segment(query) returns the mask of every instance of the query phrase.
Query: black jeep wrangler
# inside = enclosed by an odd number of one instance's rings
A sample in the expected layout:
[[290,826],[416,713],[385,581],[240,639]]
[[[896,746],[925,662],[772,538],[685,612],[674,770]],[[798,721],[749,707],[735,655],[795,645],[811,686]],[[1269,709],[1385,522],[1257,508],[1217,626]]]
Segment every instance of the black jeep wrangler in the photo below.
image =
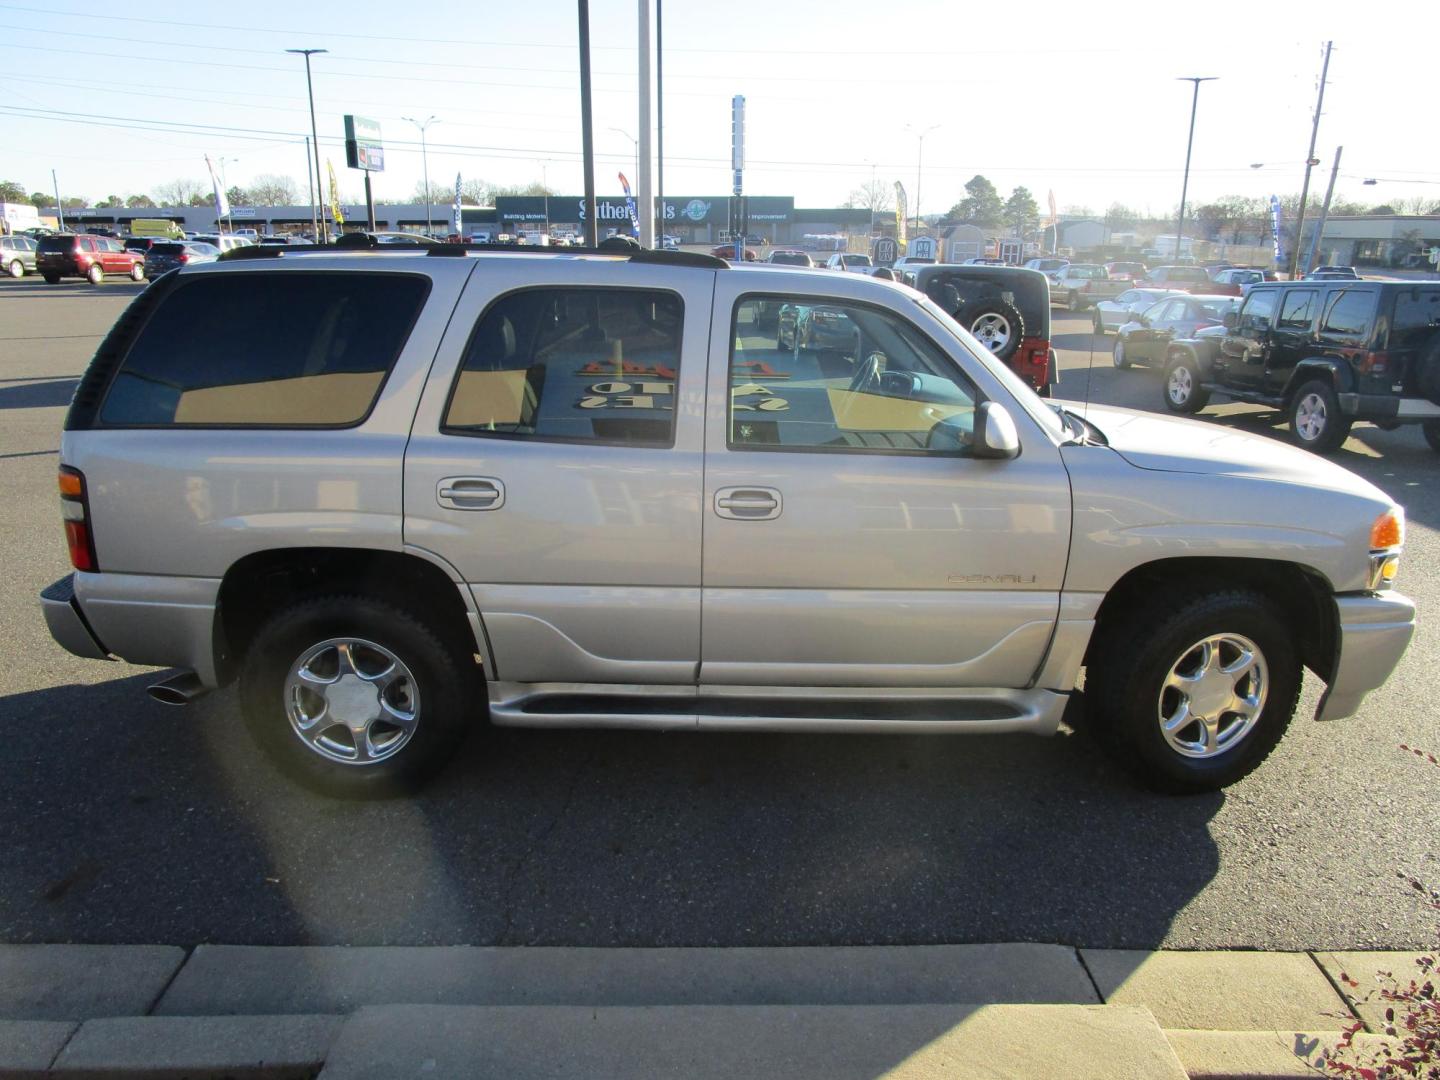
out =
[[1226,316],[1225,331],[1206,342],[1176,342],[1168,349],[1163,388],[1166,406],[1175,413],[1196,413],[1214,396],[1278,408],[1287,414],[1296,444],[1320,453],[1340,448],[1356,420],[1367,420],[1389,430],[1403,423],[1421,423],[1430,446],[1440,452],[1440,281],[1389,282],[1345,280],[1308,280],[1253,285],[1239,311]]

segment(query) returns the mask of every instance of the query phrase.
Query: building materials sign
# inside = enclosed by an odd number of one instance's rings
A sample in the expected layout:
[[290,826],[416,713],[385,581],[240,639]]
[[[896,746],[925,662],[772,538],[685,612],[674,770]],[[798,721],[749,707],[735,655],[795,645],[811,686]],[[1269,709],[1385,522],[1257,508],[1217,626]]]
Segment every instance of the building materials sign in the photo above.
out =
[[348,114],[344,116],[346,161],[349,168],[373,172],[384,172],[384,152],[379,122],[363,117]]

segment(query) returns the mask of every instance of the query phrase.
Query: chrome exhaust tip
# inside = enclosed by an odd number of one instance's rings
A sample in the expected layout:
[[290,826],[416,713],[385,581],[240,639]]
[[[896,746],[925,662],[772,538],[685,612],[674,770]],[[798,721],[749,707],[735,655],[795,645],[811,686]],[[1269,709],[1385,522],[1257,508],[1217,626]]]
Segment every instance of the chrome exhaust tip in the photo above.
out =
[[185,672],[162,682],[149,686],[146,691],[153,699],[164,704],[175,706],[183,706],[191,703],[209,692],[209,688],[203,685],[194,672]]

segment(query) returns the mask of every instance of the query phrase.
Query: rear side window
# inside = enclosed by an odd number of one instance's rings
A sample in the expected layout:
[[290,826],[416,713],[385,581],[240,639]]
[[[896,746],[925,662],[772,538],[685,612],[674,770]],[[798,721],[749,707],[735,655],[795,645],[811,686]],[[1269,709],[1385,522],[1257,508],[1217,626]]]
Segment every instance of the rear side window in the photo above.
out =
[[1327,337],[1353,339],[1364,337],[1375,305],[1375,292],[1344,289],[1336,292],[1330,302],[1320,332]]
[[652,289],[540,288],[511,293],[499,299],[481,316],[470,341],[445,414],[443,430],[450,434],[665,447],[673,445],[675,396],[683,327],[683,303],[676,294]]
[[1316,306],[1317,292],[1313,290],[1291,290],[1285,295],[1277,328],[1284,330],[1308,330],[1313,320]]
[[[430,291],[428,279],[415,274],[304,273],[211,274],[177,286],[150,318],[128,352],[101,408],[101,423],[110,426],[349,426],[367,416]],[[215,327],[255,327],[254,333],[215,333]]]
[[1432,288],[1401,292],[1396,298],[1394,316],[1392,325],[1395,331],[1406,331],[1440,326],[1440,290]]

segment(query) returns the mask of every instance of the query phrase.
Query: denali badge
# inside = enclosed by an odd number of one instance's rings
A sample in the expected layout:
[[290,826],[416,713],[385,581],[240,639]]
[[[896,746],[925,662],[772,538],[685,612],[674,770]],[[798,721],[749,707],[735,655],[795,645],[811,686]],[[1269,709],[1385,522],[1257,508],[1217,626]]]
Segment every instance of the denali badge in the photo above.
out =
[[988,574],[952,574],[947,577],[948,583],[955,584],[1019,585],[1037,583],[1037,575],[1025,575],[1009,573],[996,575]]

